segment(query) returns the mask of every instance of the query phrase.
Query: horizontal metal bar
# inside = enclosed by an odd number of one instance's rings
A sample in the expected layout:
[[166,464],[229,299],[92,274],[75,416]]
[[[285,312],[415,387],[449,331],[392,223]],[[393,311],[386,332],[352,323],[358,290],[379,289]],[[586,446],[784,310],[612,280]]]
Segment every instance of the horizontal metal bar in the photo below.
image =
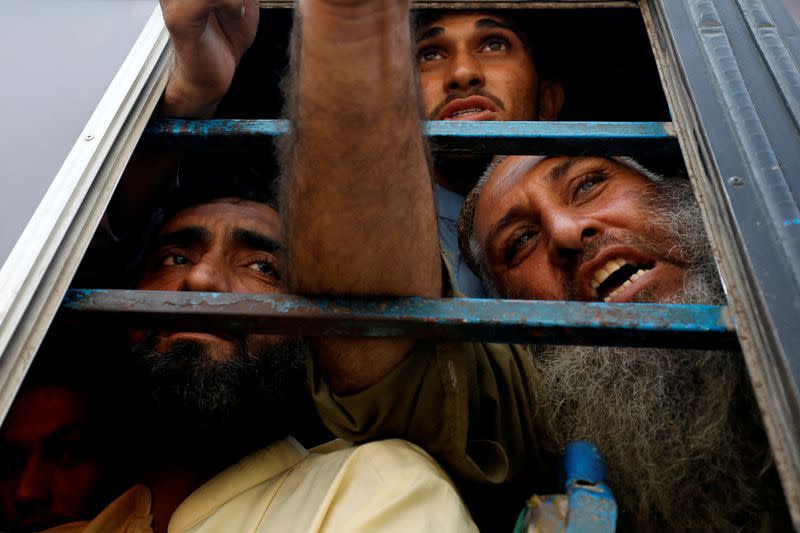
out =
[[62,312],[68,320],[80,319],[94,325],[167,329],[184,328],[207,330],[242,330],[308,336],[396,337],[444,340],[480,340],[490,342],[640,346],[661,346],[716,349],[736,349],[738,342],[726,307],[695,305],[633,304],[475,299],[433,299],[411,298],[385,299],[309,299],[290,295],[236,294],[226,293],[71,289],[62,303]]
[[[493,0],[413,0],[411,9],[468,9],[472,10],[479,9],[575,9],[598,8],[637,8],[636,0]],[[295,7],[292,0],[259,0],[259,6],[263,9],[287,9]]]
[[[463,152],[493,154],[552,154],[575,155],[587,154],[604,155],[657,155],[677,153],[679,148],[672,123],[650,122],[566,122],[520,121],[510,122],[432,121],[425,124],[425,132],[435,151]],[[145,131],[145,138],[152,144],[192,148],[223,147],[229,149],[251,149],[288,132],[289,124],[284,120],[255,120],[233,119],[195,120],[166,119],[153,121]]]

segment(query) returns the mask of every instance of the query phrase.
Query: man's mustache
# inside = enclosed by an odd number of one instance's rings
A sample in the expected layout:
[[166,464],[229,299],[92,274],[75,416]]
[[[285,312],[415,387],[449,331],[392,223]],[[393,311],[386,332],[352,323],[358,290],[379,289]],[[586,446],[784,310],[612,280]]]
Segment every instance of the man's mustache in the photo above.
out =
[[476,89],[471,91],[463,93],[453,93],[447,96],[443,101],[438,104],[430,114],[428,118],[430,120],[436,120],[444,107],[456,99],[462,99],[474,96],[482,96],[492,101],[497,106],[499,110],[505,111],[506,109],[502,101],[496,96],[487,91],[480,89]]

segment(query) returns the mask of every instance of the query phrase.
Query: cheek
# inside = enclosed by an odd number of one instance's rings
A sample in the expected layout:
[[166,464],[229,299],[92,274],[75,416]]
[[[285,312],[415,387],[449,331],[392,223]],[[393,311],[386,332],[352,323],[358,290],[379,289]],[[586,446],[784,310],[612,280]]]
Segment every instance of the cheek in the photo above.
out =
[[504,65],[493,68],[491,74],[487,74],[487,83],[495,87],[490,87],[490,91],[504,94],[497,94],[504,102],[508,108],[520,111],[527,111],[526,115],[515,117],[519,120],[526,118],[535,118],[530,115],[530,111],[535,105],[537,94],[535,81],[528,75],[524,72],[518,69],[508,67]]
[[511,81],[509,91],[513,100],[516,111],[516,119],[521,120],[525,119],[532,120],[537,119],[536,112],[538,105],[537,100],[538,94],[530,83],[530,81],[523,78],[518,78]]
[[82,466],[68,469],[59,469],[54,473],[52,490],[54,510],[65,515],[74,515],[76,519],[82,513],[84,506],[88,504],[94,489],[98,484],[99,470],[98,465],[93,461]]
[[563,289],[563,279],[559,271],[551,268],[549,264],[540,257],[531,257],[513,269],[504,273],[499,276],[498,282],[501,287],[501,293],[507,294],[509,298],[539,300],[565,300],[567,296]]
[[268,280],[250,272],[244,272],[237,278],[235,286],[231,288],[232,292],[240,293],[263,294],[283,294],[288,293],[288,289],[283,281],[275,280]]
[[654,291],[656,299],[661,299],[666,298],[685,287],[688,271],[686,268],[673,264],[664,264],[662,268],[663,269]]
[[182,285],[185,274],[181,269],[174,269],[160,272],[156,275],[144,275],[137,285],[137,289],[142,290],[158,290],[173,291],[177,290]]
[[437,105],[443,100],[443,92],[434,90],[434,84],[431,82],[422,84],[420,92],[421,95],[425,118],[428,118]]

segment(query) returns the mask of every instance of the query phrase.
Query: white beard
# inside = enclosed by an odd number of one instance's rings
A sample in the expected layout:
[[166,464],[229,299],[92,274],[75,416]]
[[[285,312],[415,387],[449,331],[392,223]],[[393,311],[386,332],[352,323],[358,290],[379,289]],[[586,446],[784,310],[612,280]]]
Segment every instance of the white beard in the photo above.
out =
[[[741,354],[713,351],[636,348],[552,346],[529,346],[535,367],[536,415],[545,428],[545,439],[556,453],[574,439],[584,439],[597,444],[607,458],[610,484],[623,514],[623,530],[718,531],[738,530],[757,520],[765,498],[760,479],[769,461],[769,450],[760,422]],[[724,298],[702,229],[702,222],[693,207],[675,197],[687,195],[685,190],[675,192],[661,203],[662,221],[668,221],[679,242],[687,245],[683,255],[691,266],[686,288],[663,303],[720,303]],[[665,213],[664,205],[681,205],[679,212]]]

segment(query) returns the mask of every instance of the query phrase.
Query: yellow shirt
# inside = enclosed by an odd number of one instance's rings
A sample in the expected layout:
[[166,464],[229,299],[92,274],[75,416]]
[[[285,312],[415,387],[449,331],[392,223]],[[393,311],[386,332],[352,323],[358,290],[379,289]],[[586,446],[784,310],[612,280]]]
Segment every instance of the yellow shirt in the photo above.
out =
[[[168,531],[172,533],[231,532],[400,532],[415,531],[448,532],[477,531],[467,510],[446,474],[426,452],[411,443],[395,439],[354,446],[335,441],[309,452],[291,437],[246,458],[222,472],[193,493],[177,508],[170,521]],[[70,524],[53,529],[49,533],[150,533],[150,492],[146,487],[138,486],[125,493],[90,523]]]

